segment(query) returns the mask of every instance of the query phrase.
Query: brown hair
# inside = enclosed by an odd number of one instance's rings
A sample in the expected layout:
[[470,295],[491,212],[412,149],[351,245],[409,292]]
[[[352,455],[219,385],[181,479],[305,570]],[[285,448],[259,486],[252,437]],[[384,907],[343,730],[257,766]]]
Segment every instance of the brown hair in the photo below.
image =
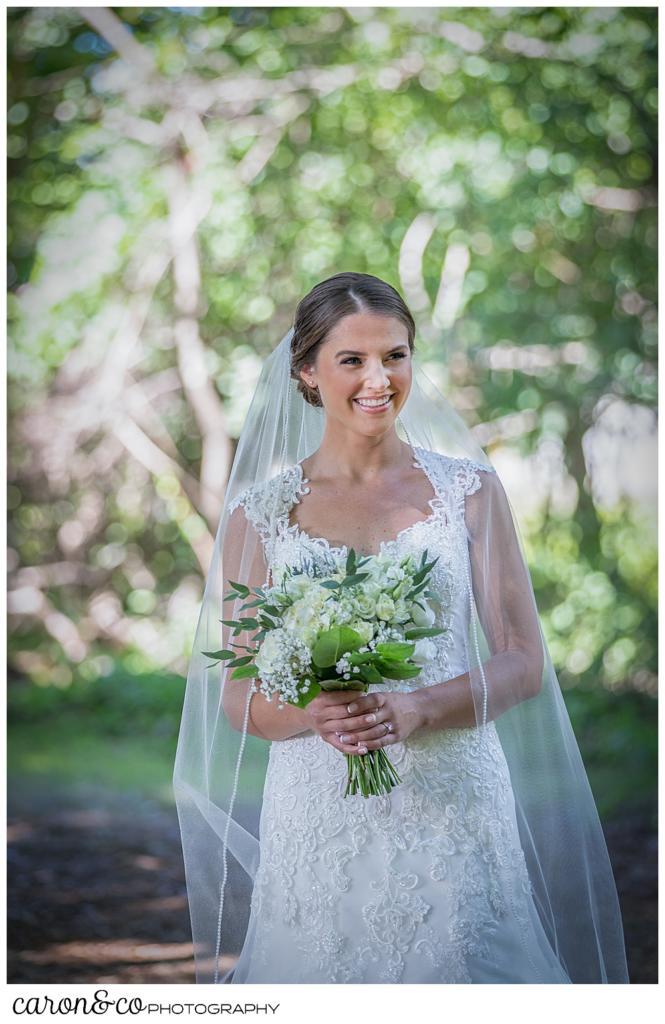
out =
[[321,407],[322,403],[317,389],[309,387],[298,373],[305,364],[314,362],[318,351],[328,334],[343,317],[357,313],[375,313],[399,319],[407,327],[409,348],[413,351],[416,328],[412,315],[399,293],[390,285],[381,279],[372,275],[353,272],[341,272],[317,284],[298,304],[293,324],[294,332],[291,342],[291,377],[298,381],[298,390],[310,405]]

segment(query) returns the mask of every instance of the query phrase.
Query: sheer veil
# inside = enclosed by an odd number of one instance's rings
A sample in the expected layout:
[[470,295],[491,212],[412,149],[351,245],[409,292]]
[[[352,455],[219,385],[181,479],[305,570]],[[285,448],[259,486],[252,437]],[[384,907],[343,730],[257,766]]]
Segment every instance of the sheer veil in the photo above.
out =
[[[412,389],[397,422],[397,433],[409,445],[456,459],[466,479],[477,480],[462,496],[465,531],[469,617],[466,651],[478,730],[494,721],[510,771],[518,825],[534,899],[544,930],[559,960],[574,983],[628,983],[622,926],[613,874],[594,800],[542,630],[516,519],[498,475],[466,425],[426,375],[414,353]],[[231,679],[231,671],[202,654],[247,642],[246,634],[235,635],[219,620],[239,617],[242,601],[227,600],[230,579],[253,588],[270,585],[269,554],[286,509],[278,482],[285,471],[317,450],[323,436],[324,412],[303,400],[290,371],[292,327],[265,362],[241,433],[228,484],[203,599],[186,686],[173,778],[182,842],[198,983],[232,981],[233,964],[243,944],[254,940],[248,928],[252,888],[259,861],[262,794],[271,743],[251,734],[252,700],[262,700],[251,679]],[[269,503],[269,519],[261,528],[249,523],[239,498],[250,493]]]

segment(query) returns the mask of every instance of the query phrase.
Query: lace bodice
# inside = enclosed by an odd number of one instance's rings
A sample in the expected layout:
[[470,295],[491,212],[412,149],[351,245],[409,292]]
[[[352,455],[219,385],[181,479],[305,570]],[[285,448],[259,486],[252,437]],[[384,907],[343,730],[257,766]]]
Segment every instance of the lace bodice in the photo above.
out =
[[[416,680],[391,680],[369,688],[405,690],[450,678],[468,669],[463,641],[468,625],[466,574],[468,570],[467,535],[464,514],[465,497],[481,487],[481,472],[494,472],[493,467],[465,458],[456,458],[417,447],[414,451],[414,465],[423,471],[431,483],[434,493],[429,502],[431,510],[427,517],[400,530],[396,536],[380,543],[379,553],[399,556],[412,552],[418,559],[426,547],[429,557],[438,556],[431,578],[431,585],[440,597],[440,605],[436,610],[436,625],[445,630],[434,639],[436,655],[429,660]],[[272,571],[286,565],[306,570],[309,564],[334,566],[347,558],[348,545],[332,545],[326,538],[311,536],[296,523],[289,525],[289,511],[310,490],[301,464],[297,463],[266,483],[245,491],[233,500],[230,511],[242,503],[246,516],[262,537],[267,563]]]

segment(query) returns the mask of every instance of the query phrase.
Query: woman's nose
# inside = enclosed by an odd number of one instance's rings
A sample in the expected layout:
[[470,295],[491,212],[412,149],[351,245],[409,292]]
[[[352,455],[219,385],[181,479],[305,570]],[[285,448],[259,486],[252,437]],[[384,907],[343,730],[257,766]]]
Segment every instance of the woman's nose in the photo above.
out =
[[389,384],[390,378],[382,365],[374,368],[370,367],[367,382],[369,386],[378,389],[384,387]]

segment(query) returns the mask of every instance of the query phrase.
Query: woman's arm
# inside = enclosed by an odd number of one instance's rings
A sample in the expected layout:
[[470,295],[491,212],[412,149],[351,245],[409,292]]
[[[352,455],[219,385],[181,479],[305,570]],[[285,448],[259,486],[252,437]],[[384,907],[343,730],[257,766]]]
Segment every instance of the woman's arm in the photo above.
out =
[[[467,528],[472,589],[480,623],[491,656],[482,663],[487,690],[487,721],[494,720],[514,705],[537,694],[541,687],[544,664],[544,651],[536,605],[529,573],[522,555],[508,500],[499,477],[494,473],[480,470],[481,488],[465,498],[465,524]],[[410,692],[420,727],[426,730],[473,727],[479,719],[482,683],[479,667],[473,664],[471,670],[444,682]]]
[[[265,584],[267,569],[263,543],[257,531],[247,519],[243,508],[240,504],[228,517],[223,544],[223,580],[219,581],[224,594],[231,590],[229,580],[243,583],[251,589]],[[247,732],[265,740],[281,740],[307,731],[310,727],[304,710],[291,705],[285,705],[279,710],[277,696],[271,702],[259,691],[251,696]],[[232,670],[223,665],[221,703],[232,727],[238,731],[242,731],[248,693],[255,679],[235,679],[231,677]],[[247,643],[248,633],[233,634],[233,627],[222,624],[222,648],[235,650],[233,643]],[[247,599],[238,598],[223,604],[223,618],[232,619],[251,615],[251,609],[241,613],[241,608]],[[238,656],[246,653],[238,648]]]

